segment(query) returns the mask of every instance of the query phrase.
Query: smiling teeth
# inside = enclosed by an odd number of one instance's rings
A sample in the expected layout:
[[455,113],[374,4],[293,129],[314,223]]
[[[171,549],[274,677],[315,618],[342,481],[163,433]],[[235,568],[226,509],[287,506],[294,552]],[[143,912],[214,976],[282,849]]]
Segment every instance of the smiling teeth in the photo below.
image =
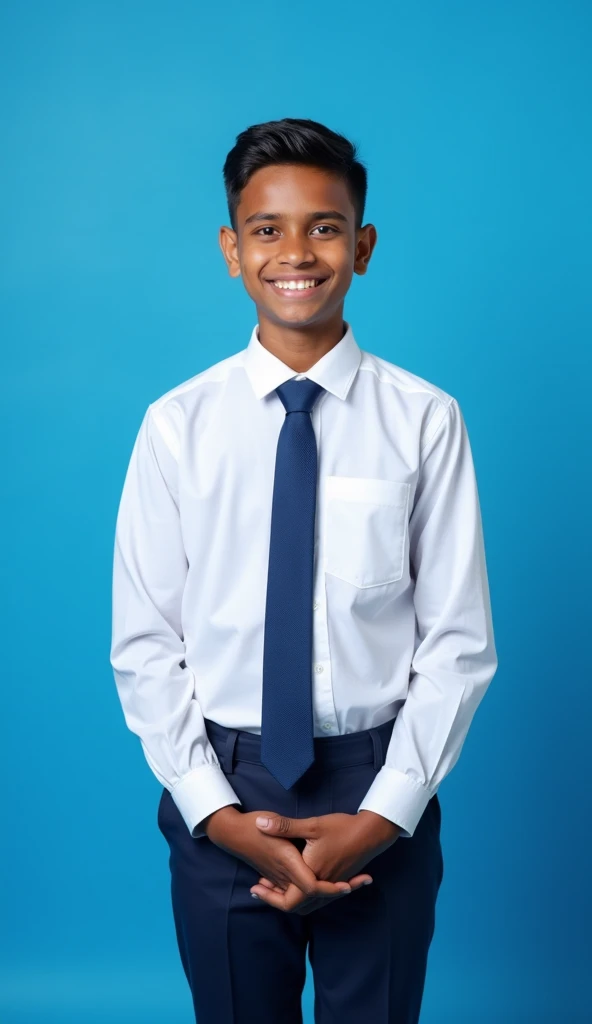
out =
[[319,283],[319,279],[309,279],[311,280],[297,281],[273,281],[272,283],[278,288],[286,290],[301,290],[308,288],[315,287]]

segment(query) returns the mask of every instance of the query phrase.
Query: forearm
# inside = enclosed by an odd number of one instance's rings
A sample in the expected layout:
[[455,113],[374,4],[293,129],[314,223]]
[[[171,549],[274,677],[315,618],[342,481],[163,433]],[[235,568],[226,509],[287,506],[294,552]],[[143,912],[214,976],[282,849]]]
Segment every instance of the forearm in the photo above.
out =
[[400,826],[378,813],[365,809],[358,811],[355,816],[357,833],[363,837],[365,841],[379,852],[393,844],[399,837],[401,830]]

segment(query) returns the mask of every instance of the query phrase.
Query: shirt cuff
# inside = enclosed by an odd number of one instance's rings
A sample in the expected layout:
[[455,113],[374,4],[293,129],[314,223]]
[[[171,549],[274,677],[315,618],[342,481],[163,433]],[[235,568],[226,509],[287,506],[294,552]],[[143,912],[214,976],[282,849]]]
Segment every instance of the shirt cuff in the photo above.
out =
[[242,801],[237,796],[221,768],[215,764],[208,763],[197,768],[182,778],[171,791],[171,795],[193,838],[203,838],[207,834],[200,826],[206,817],[222,807],[232,804],[242,805]]
[[384,765],[377,774],[358,809],[374,811],[400,827],[401,831],[398,838],[411,838],[420,819],[430,799],[433,794],[422,784],[403,772]]

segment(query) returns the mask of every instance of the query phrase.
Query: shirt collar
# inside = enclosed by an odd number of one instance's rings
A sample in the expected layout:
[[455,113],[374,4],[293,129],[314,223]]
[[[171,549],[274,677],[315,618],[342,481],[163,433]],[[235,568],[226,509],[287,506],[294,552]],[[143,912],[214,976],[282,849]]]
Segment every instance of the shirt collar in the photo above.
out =
[[[303,375],[319,384],[327,391],[342,399],[346,398],[350,386],[361,361],[361,350],[356,341],[350,324],[345,320],[346,332],[337,344],[327,352],[314,364]],[[253,328],[249,342],[244,352],[243,364],[256,397],[260,399],[274,390],[281,384],[299,374],[262,345],[258,338],[258,322]]]

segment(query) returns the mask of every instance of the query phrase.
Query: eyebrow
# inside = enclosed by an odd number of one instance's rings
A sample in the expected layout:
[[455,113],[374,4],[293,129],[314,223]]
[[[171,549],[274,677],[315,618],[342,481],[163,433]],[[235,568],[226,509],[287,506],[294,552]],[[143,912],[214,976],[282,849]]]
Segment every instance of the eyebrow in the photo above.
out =
[[[343,221],[347,223],[347,216],[336,210],[314,211],[307,216],[312,220],[317,219],[335,219]],[[245,219],[245,225],[254,221],[271,220],[280,220],[283,216],[278,213],[274,213],[256,212]]]

